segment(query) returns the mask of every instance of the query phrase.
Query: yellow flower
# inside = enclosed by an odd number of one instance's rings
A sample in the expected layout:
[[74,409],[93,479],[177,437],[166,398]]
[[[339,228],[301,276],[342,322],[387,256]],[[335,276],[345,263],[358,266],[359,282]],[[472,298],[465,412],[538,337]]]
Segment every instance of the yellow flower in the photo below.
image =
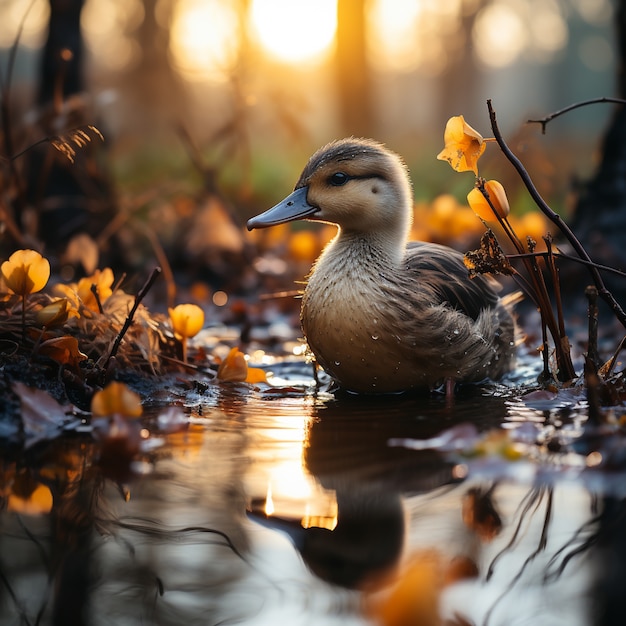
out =
[[40,291],[47,283],[50,276],[50,266],[48,260],[36,251],[27,249],[25,250],[18,250],[11,255],[8,260],[2,263],[0,270],[4,278],[6,285],[11,292],[23,296]]
[[187,364],[187,339],[196,335],[202,328],[204,324],[204,312],[200,307],[194,304],[180,304],[173,309],[168,307],[169,314],[173,329],[182,346],[183,362]]
[[114,415],[118,415],[126,417],[139,417],[142,413],[142,407],[139,395],[131,390],[128,386],[123,383],[117,382],[111,382],[102,390],[95,393],[92,398],[91,405],[91,410],[94,417],[109,417]]
[[447,122],[444,134],[444,149],[437,155],[437,159],[448,161],[453,169],[458,172],[469,171],[473,171],[477,177],[478,173],[477,161],[485,150],[486,145],[482,135],[465,122],[464,118],[463,115],[452,117]]
[[202,328],[204,324],[204,312],[200,307],[194,304],[180,304],[173,309],[169,308],[168,310],[173,329],[178,339],[194,337]]
[[472,210],[481,218],[486,221],[494,221],[494,213],[501,218],[505,218],[509,213],[510,210],[508,200],[504,189],[500,182],[496,180],[484,181],[484,190],[488,193],[489,201],[478,186],[472,189],[467,196],[468,203]]

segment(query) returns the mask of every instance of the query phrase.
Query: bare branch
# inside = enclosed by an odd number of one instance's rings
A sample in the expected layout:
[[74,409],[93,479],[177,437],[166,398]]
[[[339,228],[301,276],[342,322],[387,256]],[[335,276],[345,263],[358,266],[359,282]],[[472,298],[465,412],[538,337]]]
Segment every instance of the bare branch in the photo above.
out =
[[550,208],[539,193],[522,163],[513,153],[504,140],[498,126],[491,99],[487,103],[492,129],[496,140],[501,150],[517,171],[535,203],[551,222],[556,225],[572,246],[577,255],[584,261],[598,290],[600,296],[609,306],[622,325],[626,328],[626,314],[622,308],[605,285],[601,275],[581,243],[561,217]]
[[526,123],[536,123],[541,125],[542,130],[542,134],[545,134],[547,124],[554,119],[575,109],[594,104],[603,103],[609,103],[626,104],[626,100],[620,98],[608,97],[600,97],[575,103],[539,119],[528,119]]

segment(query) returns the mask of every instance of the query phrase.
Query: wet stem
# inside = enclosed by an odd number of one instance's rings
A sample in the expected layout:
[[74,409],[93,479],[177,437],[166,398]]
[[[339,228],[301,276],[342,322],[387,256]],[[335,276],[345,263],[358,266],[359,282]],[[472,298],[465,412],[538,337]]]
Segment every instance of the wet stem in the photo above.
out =
[[558,285],[558,273],[554,263],[554,257],[550,252],[552,246],[548,246],[548,266],[551,270],[556,296],[556,303],[558,322],[555,317],[549,293],[542,270],[534,253],[535,243],[532,239],[527,240],[530,256],[505,216],[501,217],[499,213],[495,208],[484,185],[485,181],[481,178],[476,185],[487,201],[505,233],[515,248],[526,270],[528,281],[516,272],[514,276],[522,288],[533,301],[539,310],[541,319],[543,348],[542,352],[543,360],[543,370],[541,378],[543,382],[551,381],[547,329],[554,340],[557,368],[556,377],[562,382],[569,381],[576,377],[576,373],[571,358],[569,347],[569,341],[566,335],[563,320],[560,292]]
[[182,336],[181,340],[182,352],[182,358],[184,363],[187,364],[187,338]]

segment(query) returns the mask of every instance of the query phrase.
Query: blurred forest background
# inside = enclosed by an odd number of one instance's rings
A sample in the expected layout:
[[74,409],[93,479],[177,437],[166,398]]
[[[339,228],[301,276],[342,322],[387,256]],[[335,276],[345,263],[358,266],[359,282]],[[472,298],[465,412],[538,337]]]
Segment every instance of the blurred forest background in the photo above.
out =
[[[403,155],[411,170],[417,203],[416,236],[467,246],[467,232],[479,237],[483,225],[450,214],[463,204],[474,178],[454,174],[446,164],[436,161],[448,117],[460,114],[485,137],[491,134],[485,102],[491,97],[505,135],[552,206],[568,215],[578,181],[589,179],[597,166],[597,152],[614,110],[610,104],[580,109],[551,123],[544,137],[539,126],[524,123],[582,99],[617,95],[616,3],[604,0],[23,0],[0,0],[0,66],[3,90],[3,156],[11,157],[43,137],[57,136],[78,125],[93,124],[105,135],[103,145],[95,138],[72,164],[47,143],[17,159],[21,183],[13,181],[2,208],[14,221],[14,232],[6,228],[1,242],[3,259],[14,247],[34,247],[59,257],[59,271],[67,280],[105,263],[135,272],[166,257],[179,286],[207,285],[204,297],[250,290],[257,285],[246,267],[269,276],[286,272],[277,259],[291,253],[300,278],[329,234],[323,227],[289,245],[284,231],[246,234],[243,225],[248,217],[267,208],[289,193],[309,155],[327,141],[352,134],[376,138]],[[515,212],[521,216],[531,210],[527,194],[494,145],[481,161],[481,175],[503,181]],[[273,263],[258,261],[264,250],[275,250]],[[11,47],[20,35],[13,62]]]

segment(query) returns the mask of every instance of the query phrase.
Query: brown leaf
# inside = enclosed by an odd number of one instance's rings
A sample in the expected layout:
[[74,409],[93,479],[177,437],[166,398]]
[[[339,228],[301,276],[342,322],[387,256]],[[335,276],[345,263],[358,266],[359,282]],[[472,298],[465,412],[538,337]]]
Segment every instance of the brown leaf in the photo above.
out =
[[464,257],[464,262],[469,271],[470,276],[487,273],[509,275],[513,275],[513,269],[501,248],[492,230],[490,229],[485,232],[481,238],[481,244],[479,249],[467,252]]
[[39,347],[39,353],[52,359],[63,365],[67,365],[73,369],[77,369],[80,362],[89,358],[79,350],[77,338],[69,336],[63,336],[44,341]]
[[69,420],[68,415],[73,407],[60,405],[53,397],[46,392],[35,388],[31,388],[20,382],[13,382],[12,388],[19,398],[21,405],[21,416],[23,425],[26,449],[41,441],[52,439],[60,435]]

